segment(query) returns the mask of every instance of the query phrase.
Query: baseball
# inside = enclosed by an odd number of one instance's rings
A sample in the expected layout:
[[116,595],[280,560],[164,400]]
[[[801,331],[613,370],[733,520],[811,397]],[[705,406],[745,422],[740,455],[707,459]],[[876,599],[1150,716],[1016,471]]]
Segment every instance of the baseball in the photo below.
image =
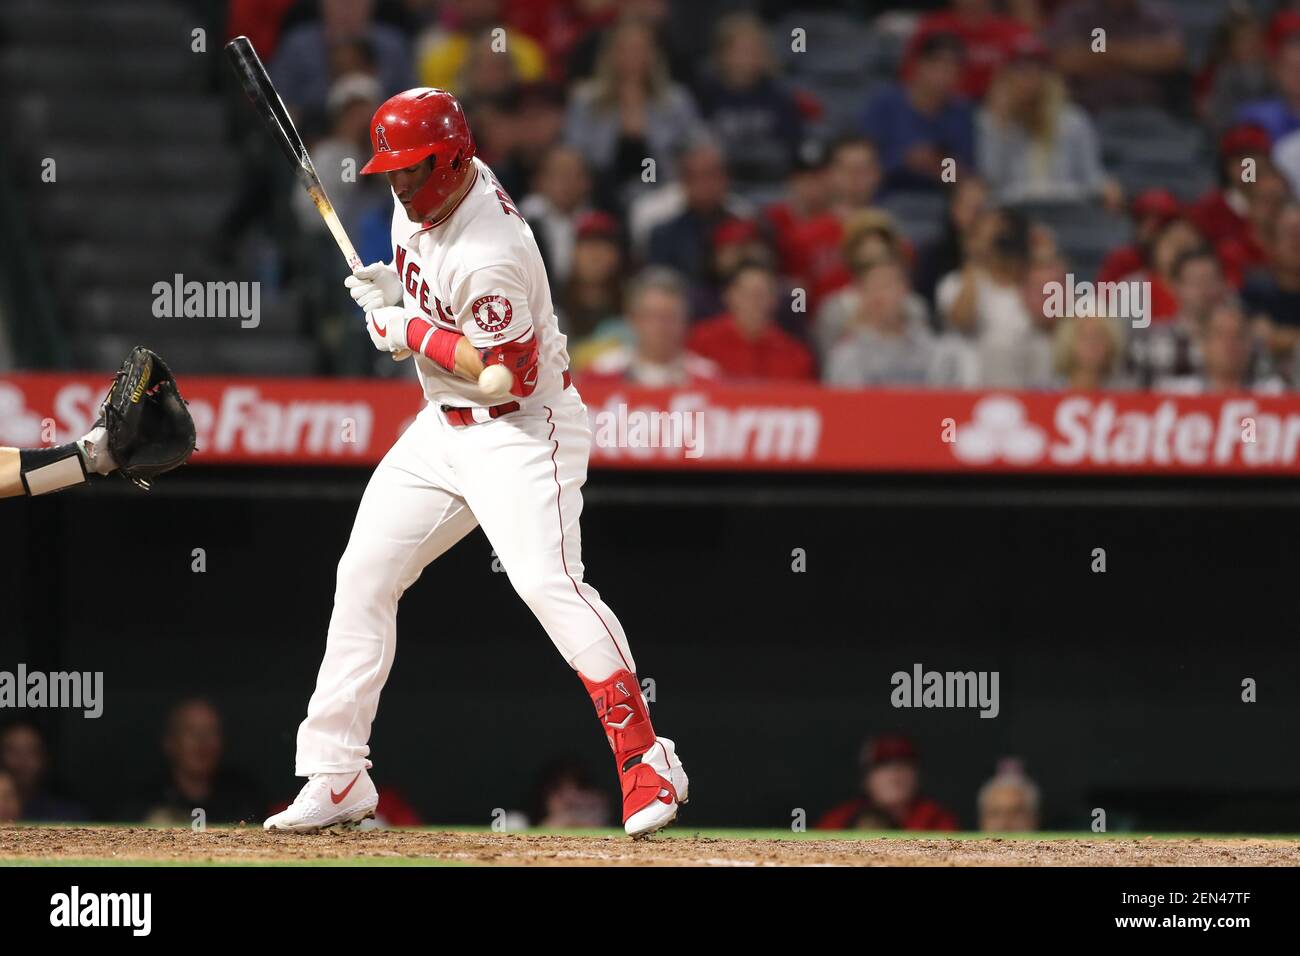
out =
[[503,397],[508,394],[513,383],[513,375],[502,365],[490,365],[478,377],[478,385],[490,397],[494,399]]

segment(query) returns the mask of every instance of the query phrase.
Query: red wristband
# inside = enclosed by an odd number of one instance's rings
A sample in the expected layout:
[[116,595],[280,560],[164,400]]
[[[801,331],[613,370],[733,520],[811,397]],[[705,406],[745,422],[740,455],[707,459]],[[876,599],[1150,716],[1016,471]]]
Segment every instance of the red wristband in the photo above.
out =
[[424,355],[450,372],[455,370],[455,353],[458,342],[463,335],[435,327],[429,322],[421,318],[415,317],[408,322],[406,333],[407,348]]

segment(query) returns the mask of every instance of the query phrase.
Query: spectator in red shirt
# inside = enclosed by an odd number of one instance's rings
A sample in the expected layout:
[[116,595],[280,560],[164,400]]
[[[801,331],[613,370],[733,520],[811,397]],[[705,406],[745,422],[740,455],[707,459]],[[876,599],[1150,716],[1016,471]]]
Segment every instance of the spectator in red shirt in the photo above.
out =
[[748,262],[740,265],[732,275],[723,294],[727,313],[701,323],[693,330],[687,344],[692,351],[715,362],[722,370],[724,377],[735,380],[811,380],[815,373],[812,355],[799,341],[780,329],[776,321],[779,300],[777,280],[770,268],[762,263]]
[[1143,269],[1148,265],[1152,246],[1156,237],[1167,224],[1183,215],[1183,207],[1177,197],[1167,190],[1156,188],[1147,190],[1137,196],[1131,204],[1131,216],[1136,226],[1135,241],[1131,244],[1112,250],[1103,262],[1098,275],[1098,282],[1115,282]]
[[1243,182],[1244,164],[1247,159],[1254,161],[1256,170],[1269,160],[1271,147],[1268,133],[1260,127],[1251,125],[1239,125],[1228,130],[1220,140],[1220,186],[1212,190],[1196,202],[1189,211],[1190,217],[1207,242],[1214,246],[1223,240],[1244,241],[1251,231],[1247,216],[1248,198],[1246,194],[1247,183]]
[[[1290,37],[1300,31],[1300,12],[1295,10],[1279,9],[1269,21],[1266,42],[1269,57],[1275,57]],[[1283,2],[1276,6],[1285,6]]]
[[[723,297],[727,283],[737,267],[744,262],[761,262],[776,267],[776,257],[771,247],[765,239],[759,223],[748,219],[735,218],[723,221],[713,230],[709,269],[707,281],[697,283],[692,287],[691,304],[691,315],[698,318],[716,315],[725,309]],[[787,324],[789,316],[783,316],[783,325]]]
[[1030,27],[1016,18],[999,13],[993,0],[951,0],[950,9],[931,13],[922,17],[908,45],[903,64],[904,77],[909,73],[917,50],[927,37],[937,34],[955,34],[962,42],[966,53],[959,83],[960,93],[973,100],[983,99],[993,75],[1009,58],[1010,53],[1021,38],[1031,35]]
[[1131,279],[1151,282],[1150,320],[1157,324],[1172,321],[1178,314],[1180,307],[1176,291],[1177,287],[1176,266],[1184,255],[1197,249],[1202,241],[1194,226],[1186,218],[1178,218],[1165,225],[1154,240],[1149,263],[1147,267],[1132,274]]
[[799,275],[803,266],[805,250],[798,237],[799,232],[805,222],[829,215],[832,198],[829,170],[830,155],[826,145],[817,140],[810,139],[799,147],[794,157],[792,171],[787,181],[786,198],[768,205],[762,212],[773,233],[782,273],[791,277]]
[[297,0],[231,0],[227,20],[227,36],[231,38],[242,35],[247,36],[264,61],[269,61],[274,55],[286,15],[295,4]]
[[1234,287],[1241,288],[1256,274],[1267,270],[1270,264],[1277,226],[1281,212],[1291,200],[1292,194],[1287,180],[1269,161],[1263,160],[1258,164],[1256,181],[1245,185],[1246,205],[1245,217],[1246,227],[1243,233],[1222,238],[1213,246],[1227,277]]
[[779,242],[790,259],[784,263],[788,274],[807,292],[809,313],[814,312],[822,297],[848,284],[852,277],[844,266],[841,251],[847,223],[862,211],[873,206],[883,181],[883,171],[876,146],[868,137],[852,136],[841,139],[832,147],[828,169],[829,207],[822,213],[805,218],[786,233]]
[[958,825],[955,816],[938,804],[920,795],[916,752],[909,738],[899,735],[884,735],[867,741],[861,752],[862,794],[836,806],[821,817],[815,828],[824,830],[883,829],[957,831]]

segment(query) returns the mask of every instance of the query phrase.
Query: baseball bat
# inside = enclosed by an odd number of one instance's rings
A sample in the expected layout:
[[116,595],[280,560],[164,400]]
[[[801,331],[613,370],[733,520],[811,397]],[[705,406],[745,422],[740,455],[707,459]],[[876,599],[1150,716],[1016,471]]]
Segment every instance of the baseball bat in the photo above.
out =
[[[294,168],[298,181],[308,192],[353,273],[361,269],[363,265],[327,195],[304,144],[252,43],[246,36],[239,36],[226,43],[225,50],[249,100]],[[477,383],[493,398],[502,397],[509,388],[508,381],[498,373],[486,376],[483,362],[466,338],[457,344],[457,375]],[[402,350],[393,354],[395,359],[405,358],[409,351]]]
[[308,152],[251,41],[244,35],[227,42],[225,50],[248,98],[293,166],[299,182],[307,191],[354,274],[363,265],[334,209],[315,169]]

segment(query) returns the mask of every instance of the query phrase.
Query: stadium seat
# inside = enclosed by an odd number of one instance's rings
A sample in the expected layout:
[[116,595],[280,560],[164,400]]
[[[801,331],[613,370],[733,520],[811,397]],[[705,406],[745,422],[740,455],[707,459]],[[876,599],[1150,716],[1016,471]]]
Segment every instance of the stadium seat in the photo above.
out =
[[[801,11],[781,19],[772,31],[773,43],[787,71],[803,77],[828,76],[855,78],[860,82],[872,74],[893,73],[889,63],[891,48],[888,41],[871,29],[863,18],[838,13],[821,11]],[[806,32],[806,53],[792,50],[792,34],[797,28]]]
[[[50,270],[56,260],[60,281],[52,286],[53,305],[62,326],[74,337],[77,350],[99,368],[115,368],[130,345],[161,340],[176,350],[190,371],[238,370],[231,360],[250,350],[254,340],[270,344],[259,366],[276,371],[304,370],[311,366],[316,345],[308,341],[292,349],[277,340],[298,333],[300,306],[295,300],[259,301],[259,329],[240,329],[240,319],[160,319],[153,317],[154,286],[181,273],[186,281],[249,282],[256,278],[246,264],[218,262],[211,252],[223,216],[238,188],[240,172],[228,135],[224,104],[206,90],[206,70],[196,70],[189,43],[193,14],[180,6],[158,0],[129,3],[78,4],[9,0],[0,9],[0,30],[19,42],[7,45],[0,57],[0,79],[5,82],[16,126],[7,144],[18,164],[34,166],[52,158],[56,187],[32,189],[27,195],[37,252]],[[210,36],[207,57],[219,55],[219,39]],[[108,345],[100,347],[98,336],[108,334]],[[117,52],[129,42],[131,56]]]
[[1080,278],[1091,280],[1108,252],[1131,241],[1132,227],[1127,218],[1112,214],[1096,203],[1027,203],[1016,207],[1032,221],[1048,226],[1053,232],[1070,269]]
[[258,333],[251,331],[218,335],[196,336],[178,330],[177,332],[153,332],[144,344],[131,335],[115,334],[102,335],[77,344],[78,367],[104,371],[114,371],[135,345],[146,344],[165,358],[173,369],[191,374],[261,375],[277,377],[312,375],[319,364],[314,344],[300,337]]
[[938,192],[902,191],[887,194],[877,205],[894,216],[903,232],[912,244],[919,247],[937,238],[943,231],[947,207],[946,194]]

